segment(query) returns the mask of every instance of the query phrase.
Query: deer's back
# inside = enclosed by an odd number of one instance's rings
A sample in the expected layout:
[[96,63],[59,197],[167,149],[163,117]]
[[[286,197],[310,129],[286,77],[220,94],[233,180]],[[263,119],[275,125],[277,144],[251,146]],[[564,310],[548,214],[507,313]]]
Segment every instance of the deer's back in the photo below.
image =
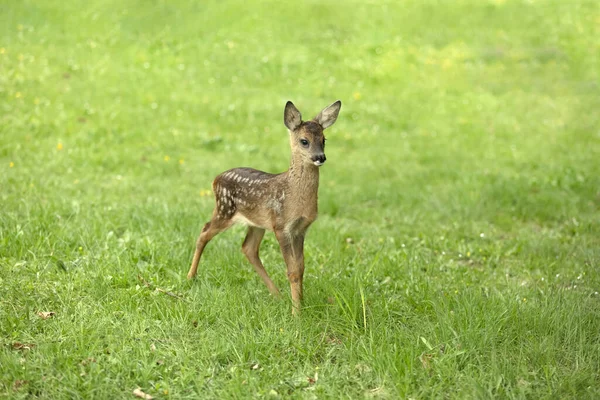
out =
[[283,204],[286,192],[285,181],[282,174],[272,174],[250,168],[236,168],[224,172],[217,176],[213,182],[213,189],[216,201],[215,213],[224,218],[229,218],[267,229],[273,229],[280,218],[283,211]]

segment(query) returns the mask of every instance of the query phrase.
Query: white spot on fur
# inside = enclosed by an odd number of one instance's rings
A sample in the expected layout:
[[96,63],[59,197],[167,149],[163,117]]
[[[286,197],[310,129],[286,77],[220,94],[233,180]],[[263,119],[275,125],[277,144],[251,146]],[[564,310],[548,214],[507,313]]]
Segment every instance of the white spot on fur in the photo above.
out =
[[276,199],[272,198],[267,201],[267,206],[275,211],[275,212],[280,213],[282,209],[282,203]]

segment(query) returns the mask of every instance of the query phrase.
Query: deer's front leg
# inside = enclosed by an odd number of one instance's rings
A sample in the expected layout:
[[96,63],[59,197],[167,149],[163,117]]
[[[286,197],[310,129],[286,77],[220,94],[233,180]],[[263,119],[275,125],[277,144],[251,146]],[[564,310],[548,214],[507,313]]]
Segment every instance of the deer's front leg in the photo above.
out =
[[287,276],[290,283],[291,292],[293,307],[292,312],[295,316],[299,314],[302,300],[302,286],[304,270],[304,256],[303,252],[304,238],[304,233],[296,235],[289,235],[282,231],[275,232],[287,267]]

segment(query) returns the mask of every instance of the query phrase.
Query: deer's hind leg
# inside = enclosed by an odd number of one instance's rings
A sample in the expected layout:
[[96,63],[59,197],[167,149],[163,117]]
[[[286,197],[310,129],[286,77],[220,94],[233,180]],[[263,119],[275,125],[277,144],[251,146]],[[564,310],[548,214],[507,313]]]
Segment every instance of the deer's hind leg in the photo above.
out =
[[264,282],[272,295],[279,297],[280,293],[278,289],[268,275],[259,256],[259,250],[260,244],[264,236],[265,230],[257,227],[249,226],[247,234],[242,246],[242,251],[252,265],[254,269]]
[[196,276],[199,262],[205,247],[209,241],[217,235],[230,227],[234,222],[229,218],[226,219],[215,213],[210,222],[206,223],[197,241],[195,253],[190,269],[187,276],[188,280]]

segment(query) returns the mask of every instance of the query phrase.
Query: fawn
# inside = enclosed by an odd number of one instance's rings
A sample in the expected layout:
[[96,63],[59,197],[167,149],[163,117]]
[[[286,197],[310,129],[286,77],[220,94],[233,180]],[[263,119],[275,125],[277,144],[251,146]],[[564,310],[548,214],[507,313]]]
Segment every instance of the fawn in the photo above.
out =
[[237,168],[226,171],[216,177],[212,185],[216,203],[211,220],[205,224],[197,241],[195,253],[188,275],[188,279],[195,277],[200,259],[207,243],[214,237],[236,223],[248,224],[248,231],[242,246],[242,251],[266,285],[271,294],[279,297],[279,291],[268,275],[259,257],[259,247],[266,229],[273,231],[279,243],[287,269],[287,276],[290,283],[293,306],[293,314],[299,314],[302,297],[302,285],[304,270],[304,241],[307,229],[317,217],[318,200],[319,168],[327,161],[324,153],[325,141],[323,130],[336,122],[342,103],[338,100],[321,111],[312,121],[302,121],[301,114],[291,101],[287,101],[284,112],[284,124],[289,130],[291,150],[291,160],[289,170],[279,174],[272,174],[249,168]]

